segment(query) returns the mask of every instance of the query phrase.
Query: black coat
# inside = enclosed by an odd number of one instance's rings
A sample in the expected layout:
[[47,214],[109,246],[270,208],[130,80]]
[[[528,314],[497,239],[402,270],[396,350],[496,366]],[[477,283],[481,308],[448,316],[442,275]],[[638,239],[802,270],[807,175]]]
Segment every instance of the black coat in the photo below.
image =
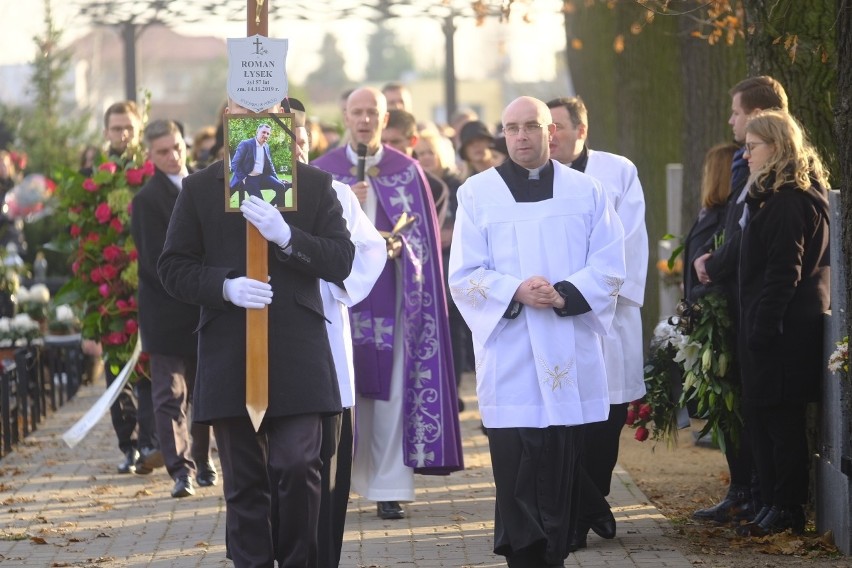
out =
[[721,228],[725,212],[725,206],[718,206],[704,210],[704,215],[697,218],[683,242],[682,256],[684,264],[684,296],[693,302],[701,295],[705,288],[698,280],[693,263],[698,257],[707,252],[705,246],[709,239],[712,243],[711,237]]
[[823,315],[830,304],[829,230],[828,204],[825,191],[812,186],[807,192],[786,184],[763,200],[748,202],[750,219],[742,233],[739,278],[741,314],[739,340],[744,402],[754,405],[768,405],[816,400],[825,362],[823,356]]
[[140,334],[143,351],[154,354],[174,356],[196,356],[197,342],[194,332],[199,320],[199,307],[176,299],[165,290],[157,272],[157,262],[164,246],[168,224],[178,196],[178,189],[163,171],[157,170],[132,200],[131,231],[138,255],[138,272],[139,276],[138,299]]
[[[749,175],[748,162],[743,158],[744,147],[735,153],[732,165],[731,192],[726,202],[723,224],[716,233],[722,237],[722,244],[708,260],[705,267],[713,283],[724,287],[728,294],[729,303],[734,306],[737,302],[737,268],[739,260],[741,231],[740,222],[745,205],[744,201],[740,200],[741,194],[747,190],[746,186]],[[714,240],[713,234],[704,245],[704,253],[713,250]]]
[[[342,410],[319,289],[319,279],[342,281],[350,273],[354,252],[340,204],[331,185],[331,176],[315,168],[298,163],[298,211],[282,213],[292,231],[290,255],[284,255],[276,245],[269,245],[269,274],[274,296],[269,309],[269,403],[267,415],[271,417],[313,413],[332,414]],[[201,306],[201,320],[198,327],[198,370],[194,394],[194,420],[201,422],[233,417],[245,417],[245,372],[246,310],[223,300],[224,279],[245,275],[246,251],[246,222],[241,213],[225,213],[223,194],[225,190],[224,167],[221,161],[185,179],[172,216],[158,270],[166,290],[181,299]]]

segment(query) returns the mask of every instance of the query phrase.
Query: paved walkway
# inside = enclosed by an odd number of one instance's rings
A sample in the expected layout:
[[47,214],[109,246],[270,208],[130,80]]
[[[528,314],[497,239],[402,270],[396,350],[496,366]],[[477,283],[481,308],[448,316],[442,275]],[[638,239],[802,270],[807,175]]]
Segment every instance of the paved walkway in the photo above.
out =
[[[103,391],[103,384],[82,386],[77,397],[52,416],[11,454],[0,461],[0,564],[4,567],[84,567],[89,568],[150,567],[155,568],[232,567],[224,557],[224,503],[220,487],[200,488],[194,498],[170,499],[171,481],[161,468],[148,476],[115,474],[115,466],[120,457],[108,417],[104,417],[86,438],[72,451],[61,441],[61,434],[83,414]],[[479,430],[480,422],[472,389],[473,377],[466,377],[463,395],[469,410],[461,414],[466,470],[446,477],[417,477],[417,501],[406,506],[407,518],[399,521],[382,521],[375,515],[375,504],[353,496],[350,502],[341,568],[410,567],[414,568],[505,567],[503,560],[492,553],[494,490],[486,438]],[[588,548],[568,557],[566,566],[597,567],[691,567],[690,563],[663,534],[669,523],[638,489],[623,469],[617,469],[610,498],[618,524],[618,538],[607,541],[590,534]]]

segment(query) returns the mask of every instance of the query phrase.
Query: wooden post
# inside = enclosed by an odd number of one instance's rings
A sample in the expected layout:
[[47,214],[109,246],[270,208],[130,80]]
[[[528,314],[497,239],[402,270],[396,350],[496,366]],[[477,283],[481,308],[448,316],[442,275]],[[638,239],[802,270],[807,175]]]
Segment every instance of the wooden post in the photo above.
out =
[[[246,309],[246,407],[254,428],[258,432],[268,406],[269,373],[268,358],[268,306],[261,309]],[[246,222],[246,273],[248,277],[266,283],[268,275],[268,242],[251,223]],[[247,36],[258,35],[268,36],[268,0],[247,0]]]

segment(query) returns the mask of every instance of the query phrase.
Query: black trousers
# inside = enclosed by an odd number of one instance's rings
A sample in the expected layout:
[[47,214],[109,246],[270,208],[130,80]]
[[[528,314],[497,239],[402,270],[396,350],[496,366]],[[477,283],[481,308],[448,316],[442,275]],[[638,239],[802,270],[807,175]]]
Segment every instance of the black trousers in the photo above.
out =
[[318,535],[319,568],[337,568],[340,561],[350,489],[353,445],[353,418],[351,409],[345,408],[343,413],[323,419],[323,436],[321,452],[322,461],[321,480],[321,500]]
[[626,421],[628,403],[610,405],[608,420],[586,424],[584,430],[583,451],[578,469],[579,501],[576,523],[578,532],[585,534],[589,529],[589,519],[605,514],[611,509],[605,498],[610,492],[612,473],[617,461],[621,431]]
[[764,505],[785,507],[806,504],[808,495],[808,471],[809,459],[806,432],[806,402],[766,406],[744,405],[747,432],[751,439],[754,461],[758,473],[761,497]]
[[244,179],[244,189],[247,194],[256,196],[262,199],[262,189],[274,189],[276,193],[274,198],[271,200],[271,204],[280,207],[285,206],[285,193],[291,186],[285,183],[273,175],[263,174],[255,176],[249,176]]
[[562,567],[568,554],[568,540],[576,510],[576,472],[582,444],[583,430],[581,426],[553,426],[546,428],[488,428],[488,438],[496,491],[494,554],[503,555],[511,568]]
[[152,395],[152,384],[150,379],[145,377],[139,377],[133,386],[137,405],[136,422],[139,448],[157,449],[159,444],[154,415],[154,409]]
[[[128,382],[120,392],[117,399],[110,407],[110,415],[112,424],[118,440],[118,445],[122,453],[127,453],[138,446],[136,429],[137,423],[137,399],[132,385]],[[117,375],[111,371],[109,363],[105,367],[106,384],[108,388],[115,380]]]
[[189,412],[197,365],[197,359],[195,355],[183,357],[164,355],[150,354],[152,395],[156,430],[167,471],[172,478],[183,475],[193,475],[199,463],[205,463],[210,460],[210,425],[189,422]]
[[[320,501],[320,477],[321,419],[318,413],[284,417],[266,417],[259,432],[255,432],[248,417],[222,419],[213,421],[222,469],[224,494],[226,502],[226,539],[228,554],[236,568],[272,568],[277,554],[280,568],[315,568],[317,564],[317,535]],[[277,504],[273,509],[272,492],[276,494]],[[277,527],[275,538],[272,532],[273,525]]]

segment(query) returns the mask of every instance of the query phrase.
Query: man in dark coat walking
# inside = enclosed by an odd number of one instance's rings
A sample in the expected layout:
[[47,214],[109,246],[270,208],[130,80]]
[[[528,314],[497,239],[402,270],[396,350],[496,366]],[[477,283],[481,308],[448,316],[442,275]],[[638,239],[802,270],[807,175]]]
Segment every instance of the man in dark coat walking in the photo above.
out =
[[[225,167],[221,161],[185,179],[169,225],[164,251],[157,266],[165,289],[179,299],[202,306],[198,328],[198,371],[194,396],[194,420],[213,424],[221,461],[227,510],[226,529],[229,555],[237,568],[267,566],[315,566],[317,561],[317,531],[320,502],[320,472],[321,418],[342,410],[319,289],[319,279],[341,283],[350,272],[355,251],[328,174],[302,163],[296,164],[300,191],[297,211],[283,213],[254,195],[241,204],[242,216],[224,211],[221,198],[225,185]],[[269,405],[259,431],[255,431],[246,409],[246,309],[268,309],[269,319]],[[269,241],[269,279],[262,281],[246,278],[246,220]],[[274,558],[270,515],[278,515],[278,559]],[[278,493],[278,510],[271,511],[270,491]],[[278,483],[270,488],[267,466]],[[246,111],[231,102],[230,112]]]
[[[193,474],[199,486],[216,485],[218,475],[210,457],[210,426],[198,424],[189,427],[188,406],[191,400],[197,360],[197,343],[194,331],[199,319],[199,306],[177,300],[165,291],[157,273],[157,261],[163,249],[169,220],[183,179],[188,174],[186,164],[186,145],[177,124],[170,120],[156,120],[148,124],[144,133],[149,158],[155,166],[155,173],[132,200],[131,230],[138,254],[139,285],[138,294],[140,333],[143,350],[150,355],[152,393],[155,423],[165,466],[175,482],[171,495],[176,498],[194,495]],[[143,467],[145,463],[137,463],[136,473],[150,473],[151,469]]]

